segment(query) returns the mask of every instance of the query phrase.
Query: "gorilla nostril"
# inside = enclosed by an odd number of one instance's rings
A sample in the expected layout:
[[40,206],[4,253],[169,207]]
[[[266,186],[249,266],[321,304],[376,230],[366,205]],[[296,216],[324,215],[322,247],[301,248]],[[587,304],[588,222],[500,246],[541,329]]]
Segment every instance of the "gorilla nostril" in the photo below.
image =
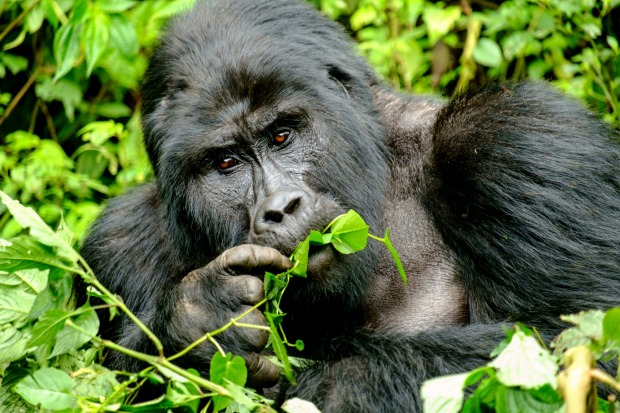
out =
[[263,222],[266,223],[281,223],[284,217],[283,213],[279,211],[266,211],[263,217]]
[[290,201],[288,205],[283,209],[284,214],[293,214],[299,205],[302,197],[298,196]]

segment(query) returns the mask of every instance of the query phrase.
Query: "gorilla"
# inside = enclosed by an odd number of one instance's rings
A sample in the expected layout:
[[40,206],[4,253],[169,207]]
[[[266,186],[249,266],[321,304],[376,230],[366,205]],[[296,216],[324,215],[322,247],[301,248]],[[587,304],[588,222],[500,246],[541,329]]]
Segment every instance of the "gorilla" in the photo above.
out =
[[[574,101],[543,82],[493,84],[446,102],[436,98],[399,94],[381,82],[340,27],[303,2],[292,0],[215,0],[202,2],[172,21],[150,61],[142,88],[144,143],[154,170],[154,180],[110,202],[85,241],[82,253],[103,284],[123,298],[129,308],[160,338],[169,355],[244,312],[264,297],[262,278],[266,271],[281,272],[292,265],[287,257],[311,229],[321,230],[336,216],[354,208],[377,234],[390,228],[410,281],[405,288],[387,251],[374,244],[358,254],[342,256],[330,246],[311,249],[307,279],[292,279],[282,302],[286,335],[307,344],[299,356],[316,361],[297,372],[297,386],[281,385],[280,398],[300,397],[312,401],[323,412],[388,412],[421,411],[419,387],[427,378],[469,370],[488,361],[491,350],[505,337],[503,326],[516,320],[535,327],[547,341],[564,327],[558,315],[620,305],[620,154],[618,134]],[[269,387],[278,380],[279,371],[261,352],[268,338],[264,330],[232,327],[216,338],[224,350],[245,357],[252,387]],[[150,341],[127,317],[103,318],[102,335],[138,351],[154,352]],[[207,341],[177,361],[208,376],[209,362],[216,348]],[[141,364],[120,354],[111,354],[110,367],[135,371]],[[244,321],[264,326],[266,322],[258,309]]]

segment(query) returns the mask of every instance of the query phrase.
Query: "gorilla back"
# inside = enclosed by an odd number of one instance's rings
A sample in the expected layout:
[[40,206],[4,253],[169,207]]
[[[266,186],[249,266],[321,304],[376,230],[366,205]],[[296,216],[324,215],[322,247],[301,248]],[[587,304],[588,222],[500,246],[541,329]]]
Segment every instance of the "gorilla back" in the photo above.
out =
[[[318,362],[298,373],[298,386],[282,389],[281,398],[299,396],[313,401],[324,412],[385,412],[421,410],[419,387],[425,378],[464,371],[485,363],[492,348],[503,338],[502,323],[520,321],[536,327],[547,340],[563,328],[558,316],[588,308],[606,308],[620,304],[620,152],[614,140],[619,136],[575,102],[545,84],[531,82],[486,87],[445,104],[433,98],[400,95],[380,83],[339,27],[305,4],[291,0],[224,0],[199,3],[194,10],[175,19],[152,57],[142,89],[144,138],[156,179],[111,202],[91,230],[82,252],[103,284],[123,297],[128,306],[159,336],[170,355],[262,300],[264,271],[279,272],[291,266],[287,256],[312,229],[319,230],[349,208],[360,212],[375,234],[390,228],[411,282],[405,289],[387,253],[374,248],[346,257],[327,247],[311,251],[307,280],[294,279],[284,297],[287,335],[307,342],[302,355]],[[272,386],[280,371],[260,354],[268,338],[263,330],[232,328],[217,338],[223,348],[247,359],[251,386]],[[104,326],[101,333],[139,351],[153,351],[148,340],[128,319],[120,318]],[[179,361],[206,374],[215,348],[206,342]],[[110,359],[112,367],[133,370],[141,367],[131,359],[115,353]],[[250,313],[248,323],[265,324],[261,312]]]

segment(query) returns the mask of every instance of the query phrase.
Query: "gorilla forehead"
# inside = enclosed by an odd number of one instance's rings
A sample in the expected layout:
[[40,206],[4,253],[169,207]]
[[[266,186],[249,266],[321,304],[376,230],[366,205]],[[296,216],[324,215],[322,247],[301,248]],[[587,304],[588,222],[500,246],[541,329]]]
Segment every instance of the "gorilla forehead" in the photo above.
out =
[[293,0],[236,0],[232,1],[208,1],[198,3],[193,12],[179,17],[173,21],[162,43],[159,55],[169,66],[168,72],[178,82],[195,82],[198,74],[204,78],[215,77],[217,83],[231,80],[221,78],[223,74],[233,75],[239,73],[244,84],[248,79],[271,73],[279,67],[284,67],[287,78],[298,76],[302,79],[312,77],[317,69],[324,71],[330,66],[349,66],[351,60],[360,60],[351,50],[351,43],[340,28],[307,5]]

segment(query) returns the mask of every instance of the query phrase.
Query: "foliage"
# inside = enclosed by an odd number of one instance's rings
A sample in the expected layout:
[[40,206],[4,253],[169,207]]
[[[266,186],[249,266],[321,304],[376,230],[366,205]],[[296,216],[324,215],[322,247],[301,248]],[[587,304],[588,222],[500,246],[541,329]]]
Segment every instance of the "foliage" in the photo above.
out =
[[[558,336],[551,345],[554,349],[553,355],[536,339],[533,331],[518,323],[513,330],[507,330],[507,339],[498,346],[494,352],[496,358],[484,366],[467,373],[436,378],[426,381],[422,388],[425,413],[448,413],[453,412],[476,413],[491,410],[497,412],[557,412],[561,411],[587,413],[616,411],[615,395],[608,401],[597,399],[597,381],[616,391],[620,391],[620,375],[614,378],[596,366],[595,360],[606,361],[620,356],[620,307],[605,311],[593,310],[563,317],[564,320],[575,325]],[[464,393],[465,388],[474,389],[465,401]]]
[[313,0],[325,13],[348,26],[359,43],[359,49],[384,77],[410,91],[423,92],[438,88],[445,91],[460,92],[472,84],[494,79],[501,80],[531,78],[554,80],[565,91],[587,101],[609,121],[620,126],[620,6],[619,0],[511,0],[499,2],[475,1],[432,2],[423,0]]
[[[146,66],[147,54],[154,44],[161,26],[168,17],[191,5],[192,0],[159,0],[144,2],[129,0],[0,0],[0,144],[0,189],[34,208],[48,224],[57,226],[62,216],[78,241],[101,209],[101,201],[125,191],[128,187],[145,181],[151,173],[141,139],[139,112],[140,106],[136,91]],[[0,233],[6,238],[19,233],[20,227],[3,208],[0,212]]]

